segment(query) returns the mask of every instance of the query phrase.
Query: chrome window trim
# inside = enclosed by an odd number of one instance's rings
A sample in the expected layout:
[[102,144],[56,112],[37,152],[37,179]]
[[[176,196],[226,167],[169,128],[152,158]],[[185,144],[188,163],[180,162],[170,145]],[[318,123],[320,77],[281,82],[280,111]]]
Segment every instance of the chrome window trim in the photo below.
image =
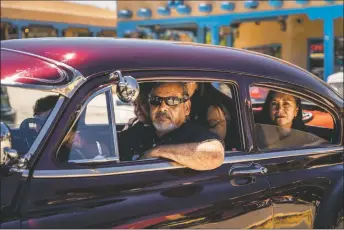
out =
[[[94,177],[101,176],[120,175],[136,173],[141,173],[154,171],[171,170],[185,168],[184,166],[174,166],[167,162],[160,162],[152,163],[147,160],[147,164],[123,166],[120,165],[116,167],[99,168],[87,169],[73,169],[51,170],[37,170],[33,172],[33,178],[75,178]],[[255,162],[263,160],[272,159],[276,159],[299,156],[309,156],[319,154],[329,154],[338,152],[342,152],[343,148],[342,146],[338,146],[334,147],[293,150],[275,152],[271,152],[256,154],[249,154],[233,156],[226,156],[223,164],[232,164],[246,162]],[[29,176],[29,170],[24,170],[22,174],[24,178]],[[227,152],[227,154],[234,153],[232,152]]]
[[[70,66],[66,64],[46,57],[31,53],[23,51],[13,49],[5,48],[1,48],[1,50],[9,51],[11,52],[18,53],[37,58],[53,64],[60,68],[64,68],[68,70],[73,74],[72,78],[70,82],[64,85],[59,86],[37,85],[18,83],[13,84],[9,82],[1,81],[1,84],[5,86],[16,87],[31,89],[35,89],[54,92],[61,94],[69,98],[73,96],[77,89],[79,89],[84,82],[86,82],[86,78],[77,70]],[[62,69],[58,69],[60,76],[62,82],[65,78],[69,78],[69,75]]]
[[107,103],[108,107],[108,110],[110,110],[110,123],[112,127],[113,145],[115,151],[114,153],[113,160],[111,161],[115,161],[119,162],[120,158],[119,153],[118,140],[115,115],[115,110],[113,96],[115,92],[113,92],[113,88],[111,85],[109,90],[106,95],[109,103]]

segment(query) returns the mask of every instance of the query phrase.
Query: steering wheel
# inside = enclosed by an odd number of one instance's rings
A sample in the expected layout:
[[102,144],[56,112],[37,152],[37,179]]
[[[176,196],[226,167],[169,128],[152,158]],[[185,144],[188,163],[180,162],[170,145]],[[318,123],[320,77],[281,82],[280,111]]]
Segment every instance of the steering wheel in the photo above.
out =
[[35,140],[39,133],[39,132],[32,128],[30,128],[30,124],[35,124],[36,126],[38,125],[42,127],[43,126],[45,121],[35,118],[27,118],[21,123],[20,128],[20,134],[21,138],[25,143],[27,147],[27,149],[29,149]]

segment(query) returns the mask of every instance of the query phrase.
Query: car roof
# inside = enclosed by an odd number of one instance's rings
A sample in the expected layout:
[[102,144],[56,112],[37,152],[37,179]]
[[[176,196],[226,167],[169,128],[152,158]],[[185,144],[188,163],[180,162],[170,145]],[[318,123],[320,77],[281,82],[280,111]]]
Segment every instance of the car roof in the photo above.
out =
[[[13,50],[36,55],[56,61],[67,65],[77,70],[86,78],[97,73],[108,71],[120,70],[151,69],[183,69],[229,71],[236,73],[270,78],[291,83],[302,86],[307,86],[312,90],[318,92],[323,92],[328,96],[334,92],[321,80],[312,74],[297,66],[273,57],[250,51],[240,49],[202,44],[197,43],[134,39],[94,38],[38,38],[33,39],[18,39],[1,41],[1,50]],[[1,73],[1,81],[6,77]],[[2,64],[2,68],[11,68]]]

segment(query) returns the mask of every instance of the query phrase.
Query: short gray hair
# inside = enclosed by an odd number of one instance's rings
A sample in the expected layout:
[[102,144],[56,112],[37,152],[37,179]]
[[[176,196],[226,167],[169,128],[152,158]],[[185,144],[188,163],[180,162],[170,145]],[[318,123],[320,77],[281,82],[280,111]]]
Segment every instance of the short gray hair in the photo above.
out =
[[159,82],[155,84],[152,88],[149,94],[151,96],[155,89],[164,84],[168,84],[170,83],[177,84],[181,86],[183,91],[182,94],[183,98],[185,99],[189,99],[189,96],[187,87],[185,83],[179,82]]

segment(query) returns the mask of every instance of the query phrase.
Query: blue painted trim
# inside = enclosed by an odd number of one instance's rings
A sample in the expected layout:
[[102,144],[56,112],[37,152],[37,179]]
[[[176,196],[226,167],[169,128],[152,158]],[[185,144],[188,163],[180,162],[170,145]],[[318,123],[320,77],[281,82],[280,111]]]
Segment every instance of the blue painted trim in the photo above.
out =
[[169,16],[171,13],[171,11],[169,7],[166,7],[162,6],[158,8],[157,11],[158,14],[164,16]]
[[152,11],[150,9],[146,8],[140,8],[137,12],[137,16],[139,17],[146,18],[150,18],[152,15]]
[[175,0],[174,3],[175,1],[175,5],[179,6],[180,5],[184,5],[184,0]]
[[199,26],[197,30],[197,42],[200,43],[205,43],[205,39],[206,39],[205,35],[206,33],[205,29],[207,28],[200,26]]
[[231,47],[235,46],[234,45],[234,37],[232,29],[230,32],[226,37],[226,46]]
[[188,15],[191,13],[191,8],[189,6],[183,5],[178,5],[176,9],[179,14]]
[[219,45],[220,43],[220,26],[214,25],[211,28],[211,43],[214,45]]
[[296,0],[296,3],[302,5],[307,5],[309,2],[309,0]]
[[225,11],[233,11],[235,8],[235,3],[229,2],[225,2],[221,3],[221,9]]
[[246,0],[244,3],[244,7],[247,9],[256,9],[259,5],[259,4],[258,0]]
[[171,0],[173,1],[168,1],[167,5],[172,8],[175,8],[179,6],[180,5],[184,5],[184,1],[178,0],[173,0],[175,1]]
[[334,0],[323,0],[330,4],[334,3],[336,1]]
[[168,7],[172,7],[170,8],[176,7],[176,4],[175,6],[174,1],[169,0],[167,3]]
[[271,7],[276,8],[281,8],[283,5],[283,1],[281,0],[269,0],[268,2]]
[[199,11],[203,13],[208,13],[212,12],[213,8],[211,4],[200,3],[199,6]]
[[326,18],[324,21],[324,30],[323,28],[324,34],[324,81],[326,81],[329,75],[333,74],[334,72],[334,47],[334,22],[335,21],[330,18]]
[[118,18],[123,19],[129,19],[131,18],[133,14],[132,11],[128,10],[119,10],[117,16]]

